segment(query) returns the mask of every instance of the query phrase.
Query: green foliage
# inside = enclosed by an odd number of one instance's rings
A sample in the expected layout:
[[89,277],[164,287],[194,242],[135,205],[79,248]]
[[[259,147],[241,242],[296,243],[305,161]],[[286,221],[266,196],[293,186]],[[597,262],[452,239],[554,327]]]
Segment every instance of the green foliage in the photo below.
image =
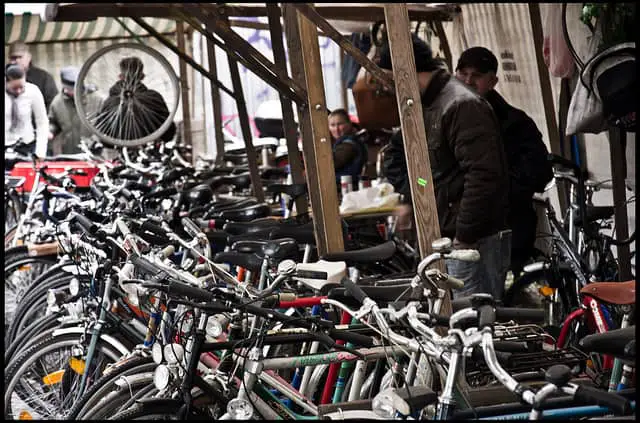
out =
[[617,44],[634,40],[634,31],[636,7],[636,3],[583,3],[583,7],[580,19],[586,25],[594,32],[597,22],[600,21],[601,25],[603,39],[599,49],[602,50]]

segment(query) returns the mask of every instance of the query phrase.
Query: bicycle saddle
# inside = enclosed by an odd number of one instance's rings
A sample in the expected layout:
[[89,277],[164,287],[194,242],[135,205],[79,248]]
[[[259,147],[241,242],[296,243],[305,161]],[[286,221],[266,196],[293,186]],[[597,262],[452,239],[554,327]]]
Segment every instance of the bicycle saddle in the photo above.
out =
[[[586,211],[586,219],[588,223],[594,222],[598,220],[611,218],[615,212],[613,206],[587,206]],[[578,210],[574,218],[574,222],[578,225],[582,225],[583,221]]]
[[313,223],[301,225],[293,225],[283,224],[271,229],[270,238],[292,238],[299,244],[316,244]]
[[221,177],[224,183],[227,184],[234,185],[238,189],[245,189],[250,187],[251,183],[251,178],[249,172],[244,172],[246,173],[234,174]]
[[[588,335],[580,340],[579,345],[584,349],[589,352],[612,355],[624,359],[635,359],[635,345],[632,351],[627,351],[627,346],[630,342],[635,340],[635,326],[631,326],[626,328],[611,330],[603,333],[599,333]],[[632,352],[632,357],[628,354]]]
[[264,219],[259,221],[243,222],[229,222],[224,225],[223,228],[224,231],[232,235],[239,235],[256,232],[263,230],[267,228],[272,228],[276,227],[280,225],[279,221],[275,219]]
[[286,178],[289,174],[286,169],[279,167],[270,167],[262,169],[261,168],[260,174],[261,178],[265,179],[269,179]]
[[328,261],[345,261],[348,265],[364,263],[369,263],[387,260],[391,258],[396,253],[396,246],[394,241],[388,241],[384,243],[373,247],[356,250],[334,253],[330,253],[323,256],[322,259]]
[[262,264],[263,259],[255,254],[248,254],[236,252],[220,252],[215,255],[213,261],[216,263],[228,263],[236,266],[240,266],[248,270],[253,272],[260,271]]
[[272,184],[267,187],[267,192],[275,194],[283,193],[288,195],[294,199],[294,200],[298,197],[304,195],[308,192],[306,184]]
[[[412,299],[412,289],[410,284],[402,284],[404,285],[381,286],[374,286],[358,285],[367,295],[371,299],[381,304],[398,301],[407,301]],[[344,287],[337,287],[329,291],[328,296],[329,298],[340,302],[348,306],[357,308],[363,305],[350,295]]]
[[294,239],[288,238],[284,238],[280,239],[273,239],[266,242],[262,249],[262,254],[276,262],[278,262],[288,258],[296,258],[299,254],[299,248],[297,243]]
[[611,304],[620,305],[626,305],[635,304],[635,280],[632,280],[624,282],[595,282],[588,284],[581,289],[580,293],[594,298],[597,300]]
[[242,209],[234,210],[226,210],[219,213],[219,218],[231,221],[235,221],[246,222],[254,220],[254,219],[266,217],[271,215],[271,209],[269,205],[265,203],[260,203]]
[[224,162],[230,162],[235,165],[247,164],[248,162],[248,158],[246,154],[242,149],[240,153],[230,153],[228,152],[224,154],[223,159]]

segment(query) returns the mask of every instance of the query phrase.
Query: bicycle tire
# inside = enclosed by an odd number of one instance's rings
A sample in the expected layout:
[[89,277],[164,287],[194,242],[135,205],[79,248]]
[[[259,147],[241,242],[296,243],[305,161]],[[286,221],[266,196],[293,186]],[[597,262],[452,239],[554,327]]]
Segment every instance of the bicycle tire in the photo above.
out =
[[[161,417],[172,417],[164,420],[177,420],[179,412],[182,406],[182,402],[174,401],[170,402],[165,399],[152,399],[137,403],[130,408],[119,413],[111,417],[110,420],[125,420],[148,419],[155,416],[157,421]],[[191,406],[189,419],[204,420],[211,420],[212,417],[205,413],[198,412],[200,408]],[[196,395],[193,401],[197,401]]]
[[83,419],[83,414],[98,404],[116,379],[122,376],[141,372],[157,366],[153,361],[151,357],[146,357],[136,356],[115,364],[115,368],[102,376],[93,384],[91,388],[84,393],[76,402],[65,417],[68,420],[76,420]]
[[[41,377],[26,378],[32,392],[22,396],[18,393],[14,392],[23,377],[27,377],[31,365],[40,360],[40,364],[47,375],[51,375],[44,366],[43,358],[49,353],[60,354],[78,344],[80,339],[80,334],[64,334],[59,336],[50,336],[24,350],[6,371],[5,376],[4,415],[6,419],[16,416],[12,413],[12,403],[15,399],[12,394],[16,394],[19,403],[24,403],[27,398],[34,398],[32,393],[38,390],[34,387],[35,381],[42,382],[40,388],[47,387],[47,382]],[[107,342],[99,338],[96,347],[96,353],[100,353],[108,361],[114,362],[121,356],[120,352]],[[57,393],[62,394],[56,398],[62,400],[54,407],[60,414],[47,417],[58,418],[64,415],[62,391]],[[48,384],[51,386],[56,385],[53,389],[63,388],[71,386],[70,382],[65,386],[64,382]],[[68,392],[66,397],[73,396],[73,392]],[[71,357],[70,353],[62,356]],[[60,363],[53,367],[60,367]],[[43,388],[40,392],[47,391]],[[100,366],[96,366],[97,372]],[[34,407],[29,407],[34,411]]]
[[17,338],[22,332],[22,331],[46,312],[47,304],[46,300],[47,296],[46,292],[50,289],[60,289],[68,286],[74,275],[68,275],[62,277],[48,280],[46,284],[41,284],[31,291],[29,296],[24,297],[17,307],[11,323],[5,335],[5,339],[11,342]]
[[48,332],[56,328],[60,325],[59,318],[62,314],[61,312],[44,316],[34,322],[22,332],[23,335],[12,341],[6,349],[4,357],[5,367],[7,367],[13,358],[25,347],[35,342]]
[[106,46],[92,54],[83,65],[78,75],[75,87],[75,99],[83,99],[83,94],[84,80],[91,66],[102,56],[114,50],[121,48],[128,48],[141,51],[153,57],[165,71],[176,94],[175,99],[172,105],[167,105],[169,111],[169,115],[163,124],[155,131],[150,134],[134,140],[123,140],[104,134],[94,126],[87,117],[84,106],[83,101],[74,101],[82,124],[103,141],[113,145],[133,147],[147,144],[158,139],[170,126],[173,122],[173,118],[177,110],[180,97],[180,92],[178,79],[170,63],[156,50],[143,44],[135,43],[119,43]]

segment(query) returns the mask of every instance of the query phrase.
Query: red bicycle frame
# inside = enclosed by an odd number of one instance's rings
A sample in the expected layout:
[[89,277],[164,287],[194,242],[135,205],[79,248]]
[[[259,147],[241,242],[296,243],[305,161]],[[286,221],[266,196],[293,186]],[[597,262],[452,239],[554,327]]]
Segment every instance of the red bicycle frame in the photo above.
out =
[[[573,323],[581,319],[586,319],[587,326],[589,329],[590,333],[602,333],[607,332],[610,328],[602,311],[598,302],[595,298],[585,295],[582,299],[581,308],[569,314],[564,321],[556,343],[557,348],[562,348],[566,347],[568,335]],[[603,355],[603,369],[613,369],[613,357],[609,355]]]

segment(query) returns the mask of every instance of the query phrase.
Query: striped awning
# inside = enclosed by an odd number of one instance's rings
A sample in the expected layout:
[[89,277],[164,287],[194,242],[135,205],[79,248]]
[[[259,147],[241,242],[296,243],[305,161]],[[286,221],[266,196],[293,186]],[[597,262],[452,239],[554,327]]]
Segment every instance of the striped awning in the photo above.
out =
[[[26,43],[34,43],[68,41],[91,40],[110,38],[128,38],[133,36],[114,18],[101,17],[93,21],[79,22],[44,22],[39,15],[33,15],[28,12],[21,15],[5,14],[5,45],[20,40]],[[146,22],[163,34],[174,34],[176,30],[176,24],[174,20],[158,18],[145,18]],[[119,19],[137,36],[148,35],[144,29],[140,27],[130,18],[123,17]]]

